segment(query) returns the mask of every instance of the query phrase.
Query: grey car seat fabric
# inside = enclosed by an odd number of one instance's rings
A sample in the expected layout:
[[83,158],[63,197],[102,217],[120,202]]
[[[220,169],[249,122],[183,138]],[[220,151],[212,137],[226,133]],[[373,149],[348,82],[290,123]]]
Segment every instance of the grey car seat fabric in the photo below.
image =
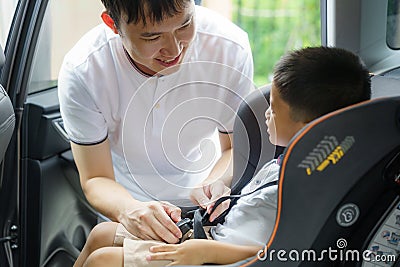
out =
[[268,107],[269,94],[271,86],[268,85],[253,92],[248,96],[244,100],[239,107],[237,117],[234,124],[233,145],[234,149],[233,160],[232,194],[238,194],[243,187],[256,173],[263,165],[274,157],[275,147],[270,142],[268,137],[264,114]]
[[7,148],[13,132],[15,124],[15,118],[14,114],[13,107],[9,98],[3,87],[0,84],[0,163],[3,159],[3,157],[5,152]]
[[0,68],[4,65],[5,61],[5,58],[2,47],[0,44]]
[[[353,248],[361,253],[369,247],[365,246],[393,203],[398,202],[398,185],[395,181],[398,177],[400,169],[400,129],[399,124],[400,98],[379,99],[330,114],[310,124],[297,135],[287,147],[280,174],[277,220],[274,232],[268,243],[269,250],[290,249],[301,251],[312,249],[316,251],[331,248],[338,250],[337,240],[346,240],[346,249]],[[284,263],[277,261],[271,266],[320,266],[322,262],[290,262]],[[357,266],[354,260],[351,266]]]
[[376,75],[371,78],[371,84],[372,98],[386,97],[399,96],[400,94],[400,79],[398,78]]
[[[398,198],[398,185],[395,181],[400,171],[400,98],[378,99],[331,113],[311,123],[293,138],[285,152],[280,174],[277,219],[274,231],[267,245],[269,251],[292,250],[301,252],[311,249],[318,252],[330,248],[338,250],[337,241],[346,240],[346,248],[353,248],[361,252],[366,249],[366,242],[391,206]],[[323,260],[327,263],[331,260],[327,257],[319,261],[293,261],[283,262],[276,259],[271,266],[321,266]]]
[[[7,148],[11,138],[14,129],[15,123],[15,117],[12,104],[4,88],[0,84],[0,163],[2,162],[4,154]],[[0,68],[3,66],[5,59],[3,51],[0,45]]]

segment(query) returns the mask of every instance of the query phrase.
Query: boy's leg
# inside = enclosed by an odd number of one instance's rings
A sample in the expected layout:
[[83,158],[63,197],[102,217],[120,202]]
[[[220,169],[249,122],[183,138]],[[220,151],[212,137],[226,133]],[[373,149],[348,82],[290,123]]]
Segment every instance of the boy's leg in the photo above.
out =
[[112,247],[114,244],[114,239],[118,223],[112,222],[104,222],[95,226],[90,233],[85,245],[80,254],[73,267],[82,267],[85,262],[91,253],[100,248],[107,247]]
[[119,223],[111,222],[104,222],[95,226],[92,230],[85,245],[74,266],[75,267],[90,267],[94,266],[98,267],[107,266],[124,266],[128,267],[133,266],[137,267],[138,266],[153,267],[164,266],[170,263],[170,261],[158,261],[148,262],[145,257],[150,253],[149,248],[154,245],[163,244],[159,241],[142,240],[131,234]]
[[[118,266],[131,267],[159,267],[164,266],[170,263],[170,261],[156,261],[148,262],[145,257],[150,254],[149,249],[151,246],[158,245],[163,243],[159,241],[149,240],[142,240],[131,234],[121,224],[117,224],[116,228],[113,229],[114,233],[114,240],[110,241],[114,244],[114,248],[110,245],[98,248],[88,256],[83,266],[88,267]],[[100,234],[95,234],[94,237],[102,238]],[[104,232],[98,229],[94,229],[95,232]],[[97,244],[101,241],[98,241]]]
[[171,261],[162,260],[158,261],[150,261],[150,262],[146,260],[146,256],[151,254],[150,250],[149,252],[150,247],[157,245],[164,244],[163,242],[151,240],[139,240],[125,239],[123,246],[123,259],[124,267],[159,267],[168,265]]
[[[84,265],[84,267],[123,267],[124,265],[124,252],[122,247],[103,247],[96,250],[92,253],[89,256],[86,261]],[[133,266],[131,267],[135,266],[137,265],[131,265]]]
[[[158,267],[165,266],[171,262],[169,261],[156,261],[148,262],[145,257],[150,254],[149,249],[150,247],[155,245],[164,244],[164,243],[160,241],[150,240],[142,240],[135,236],[129,233],[126,229],[122,224],[118,224],[115,235],[114,244],[119,246],[123,246],[123,252],[116,249],[105,251],[103,251],[105,255],[110,258],[107,262],[111,266],[119,266],[121,260],[120,253],[124,254],[122,257],[123,267]],[[94,264],[89,266],[98,266]],[[98,265],[101,266],[108,266],[106,265]],[[98,261],[101,262],[100,258]]]

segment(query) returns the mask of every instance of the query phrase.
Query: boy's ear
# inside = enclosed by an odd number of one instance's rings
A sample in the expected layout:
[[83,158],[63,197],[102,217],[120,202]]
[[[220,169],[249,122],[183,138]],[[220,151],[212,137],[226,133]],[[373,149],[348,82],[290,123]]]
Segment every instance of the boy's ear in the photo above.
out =
[[116,34],[118,34],[118,31],[115,25],[114,21],[109,15],[107,12],[108,11],[103,11],[101,15],[101,17],[104,23]]

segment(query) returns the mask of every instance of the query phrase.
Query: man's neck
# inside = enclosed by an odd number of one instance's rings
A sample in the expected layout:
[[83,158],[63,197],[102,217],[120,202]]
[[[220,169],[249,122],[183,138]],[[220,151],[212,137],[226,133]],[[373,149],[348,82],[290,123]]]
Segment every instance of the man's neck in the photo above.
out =
[[157,73],[153,71],[145,66],[134,61],[125,48],[124,46],[123,48],[125,53],[128,59],[131,64],[138,72],[144,76],[149,77],[151,77],[155,75]]

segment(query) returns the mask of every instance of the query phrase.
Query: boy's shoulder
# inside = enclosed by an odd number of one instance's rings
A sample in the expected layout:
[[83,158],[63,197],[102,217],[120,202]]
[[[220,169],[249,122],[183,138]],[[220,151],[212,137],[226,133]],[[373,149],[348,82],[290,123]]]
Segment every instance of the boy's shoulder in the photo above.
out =
[[[243,188],[242,193],[247,193],[261,187],[261,186],[274,181],[277,181],[279,178],[280,165],[277,163],[277,159],[273,159],[265,164],[264,165],[251,180],[247,185]],[[265,189],[268,190],[270,189]]]

